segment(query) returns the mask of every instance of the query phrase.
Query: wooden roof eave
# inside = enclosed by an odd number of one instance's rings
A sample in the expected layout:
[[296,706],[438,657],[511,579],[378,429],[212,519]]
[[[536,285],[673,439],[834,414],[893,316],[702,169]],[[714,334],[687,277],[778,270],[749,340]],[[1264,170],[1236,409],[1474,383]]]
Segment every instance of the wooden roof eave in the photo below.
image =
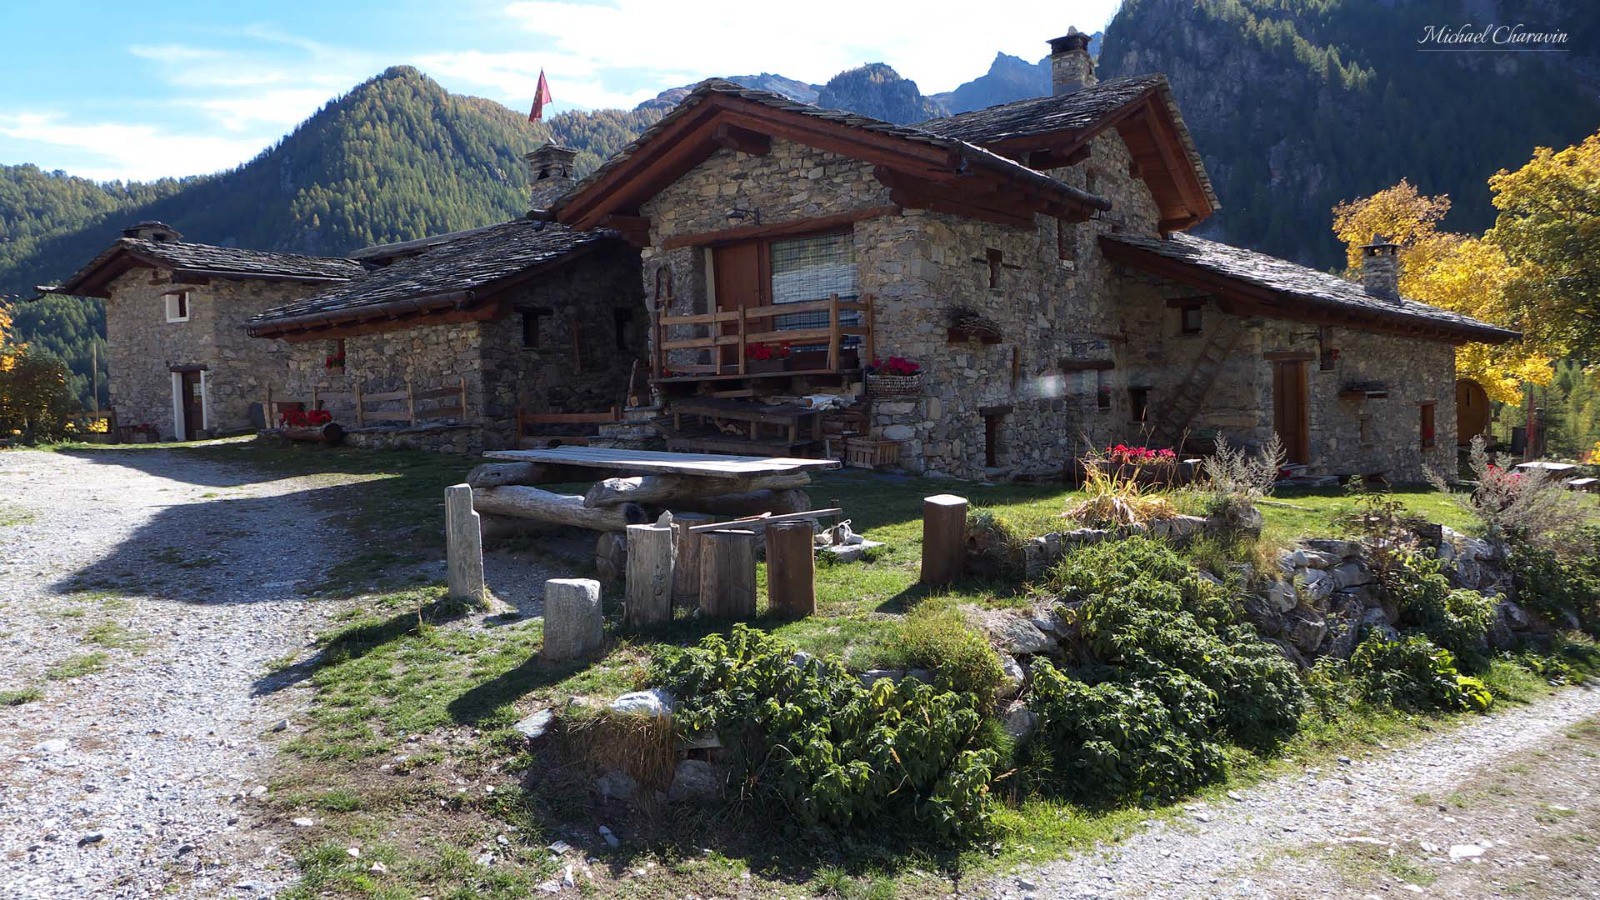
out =
[[1184,284],[1211,292],[1225,313],[1242,317],[1255,316],[1305,322],[1311,324],[1339,326],[1460,345],[1473,342],[1507,343],[1519,337],[1515,333],[1491,326],[1477,327],[1425,320],[1402,311],[1360,310],[1307,295],[1278,290],[1219,273],[1102,236],[1100,245],[1107,258],[1113,262],[1131,265]]

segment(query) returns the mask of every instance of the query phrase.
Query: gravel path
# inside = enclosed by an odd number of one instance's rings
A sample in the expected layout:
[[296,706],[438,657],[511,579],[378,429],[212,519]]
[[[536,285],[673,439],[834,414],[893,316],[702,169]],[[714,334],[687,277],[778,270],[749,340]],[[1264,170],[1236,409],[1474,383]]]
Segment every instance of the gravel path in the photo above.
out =
[[0,897],[27,898],[268,895],[294,879],[277,827],[252,812],[251,793],[262,794],[280,723],[305,703],[305,687],[264,677],[272,661],[303,649],[324,618],[320,604],[303,596],[345,540],[311,502],[328,480],[268,479],[180,452],[123,450],[90,454],[0,453],[0,650],[0,692],[40,691],[39,699],[0,708]]
[[[992,898],[1081,898],[1494,897],[1505,896],[1600,897],[1600,863],[1592,830],[1576,835],[1562,856],[1552,859],[1549,841],[1538,840],[1551,822],[1530,799],[1564,815],[1596,815],[1600,785],[1592,749],[1562,753],[1574,725],[1590,728],[1600,712],[1600,688],[1572,688],[1530,706],[1508,710],[1400,750],[1273,780],[1215,803],[1192,803],[1182,819],[1158,823],[1118,844],[992,882],[970,896]],[[1563,805],[1549,805],[1550,790],[1559,790]],[[1478,799],[1471,804],[1459,799],[1465,790]],[[1461,867],[1475,867],[1472,876],[1458,876]],[[1515,777],[1493,777],[1511,770]]]

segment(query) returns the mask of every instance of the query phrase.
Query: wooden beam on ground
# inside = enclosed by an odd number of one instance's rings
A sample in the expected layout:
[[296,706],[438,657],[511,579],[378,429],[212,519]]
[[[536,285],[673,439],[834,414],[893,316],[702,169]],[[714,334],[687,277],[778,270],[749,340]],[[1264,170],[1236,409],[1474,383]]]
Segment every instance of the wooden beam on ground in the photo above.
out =
[[528,462],[488,463],[476,466],[468,474],[466,481],[471,487],[479,489],[515,485],[532,485],[558,483],[564,479],[560,467]]
[[628,525],[644,523],[650,520],[643,509],[634,504],[603,508],[584,507],[583,496],[558,494],[535,487],[510,485],[474,491],[474,508],[481,513],[522,518],[550,524],[566,525],[600,531],[624,531]]
[[627,529],[625,626],[632,629],[647,628],[670,622],[672,615],[675,557],[672,525],[630,525]]
[[946,584],[959,578],[964,568],[965,552],[965,530],[968,501],[958,496],[942,494],[925,498],[923,510],[923,537],[921,559],[920,583],[928,585]]
[[754,617],[756,609],[755,553],[756,533],[749,530],[729,530],[706,533],[702,543],[700,609],[706,617],[745,620]]
[[815,614],[814,543],[813,525],[806,522],[785,522],[773,526],[767,530],[767,546],[769,611],[777,615],[792,617],[805,617]]
[[812,520],[843,514],[842,508],[834,508],[801,512],[780,515],[758,516],[702,525],[691,526],[689,530],[696,533],[706,533],[730,529],[753,529],[757,530],[776,524],[787,522]]
[[768,513],[782,515],[808,512],[811,505],[809,496],[804,490],[758,490],[739,494],[709,495],[678,501],[677,507],[695,512],[726,516],[742,516]]

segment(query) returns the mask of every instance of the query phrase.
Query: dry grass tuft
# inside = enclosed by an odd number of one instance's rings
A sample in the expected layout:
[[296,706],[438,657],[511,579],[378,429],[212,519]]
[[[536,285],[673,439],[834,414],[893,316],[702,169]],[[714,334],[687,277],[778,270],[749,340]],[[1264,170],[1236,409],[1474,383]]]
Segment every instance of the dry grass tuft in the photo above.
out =
[[1101,466],[1098,459],[1091,457],[1085,460],[1086,475],[1083,487],[1086,497],[1068,509],[1063,516],[1088,527],[1119,527],[1176,517],[1180,512],[1166,492],[1157,490],[1147,493],[1135,478],[1123,475],[1119,469]]
[[566,717],[563,731],[568,757],[596,772],[621,771],[650,789],[663,789],[670,784],[677,764],[677,741],[671,719],[647,715],[619,714],[603,709],[598,711],[576,713]]

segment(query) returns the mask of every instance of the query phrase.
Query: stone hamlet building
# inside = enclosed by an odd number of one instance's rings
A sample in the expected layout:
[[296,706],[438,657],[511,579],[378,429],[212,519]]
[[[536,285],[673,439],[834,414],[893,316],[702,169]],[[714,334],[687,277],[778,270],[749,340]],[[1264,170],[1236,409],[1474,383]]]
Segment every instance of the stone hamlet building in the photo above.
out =
[[[275,396],[334,410],[356,444],[404,445],[465,452],[518,445],[523,419],[607,418],[624,404],[639,361],[646,356],[648,317],[641,297],[638,253],[609,230],[578,231],[542,219],[522,218],[483,228],[359,251],[351,255],[370,269],[365,277],[263,312],[248,321],[249,334],[287,346]],[[572,151],[548,145],[529,154],[535,206],[542,206],[571,186]]]
[[103,298],[105,304],[110,398],[119,426],[149,426],[160,438],[184,440],[262,428],[259,405],[272,373],[282,368],[281,348],[248,338],[244,323],[252,315],[333,284],[342,284],[361,277],[364,268],[352,260],[240,249],[185,242],[177,230],[158,222],[144,222],[125,230],[121,238],[51,292]]
[[[1457,421],[1454,347],[1468,341],[1512,341],[1513,332],[1398,296],[1395,246],[1375,240],[1360,284],[1250,251],[1182,234],[1220,206],[1163,75],[1096,82],[1085,36],[1075,31],[1051,42],[1054,94],[902,127],[715,80],[699,84],[676,109],[553,205],[553,220],[579,231],[612,229],[638,248],[651,320],[650,369],[670,447],[812,453],[829,437],[852,432],[894,447],[905,470],[984,478],[1059,472],[1085,449],[1119,441],[1160,446],[1223,440],[1260,444],[1279,434],[1292,461],[1318,473],[1381,475],[1395,481],[1421,480],[1426,466],[1454,472]],[[919,377],[873,378],[870,362],[900,356],[921,365]],[[819,424],[804,406],[832,406]]]

